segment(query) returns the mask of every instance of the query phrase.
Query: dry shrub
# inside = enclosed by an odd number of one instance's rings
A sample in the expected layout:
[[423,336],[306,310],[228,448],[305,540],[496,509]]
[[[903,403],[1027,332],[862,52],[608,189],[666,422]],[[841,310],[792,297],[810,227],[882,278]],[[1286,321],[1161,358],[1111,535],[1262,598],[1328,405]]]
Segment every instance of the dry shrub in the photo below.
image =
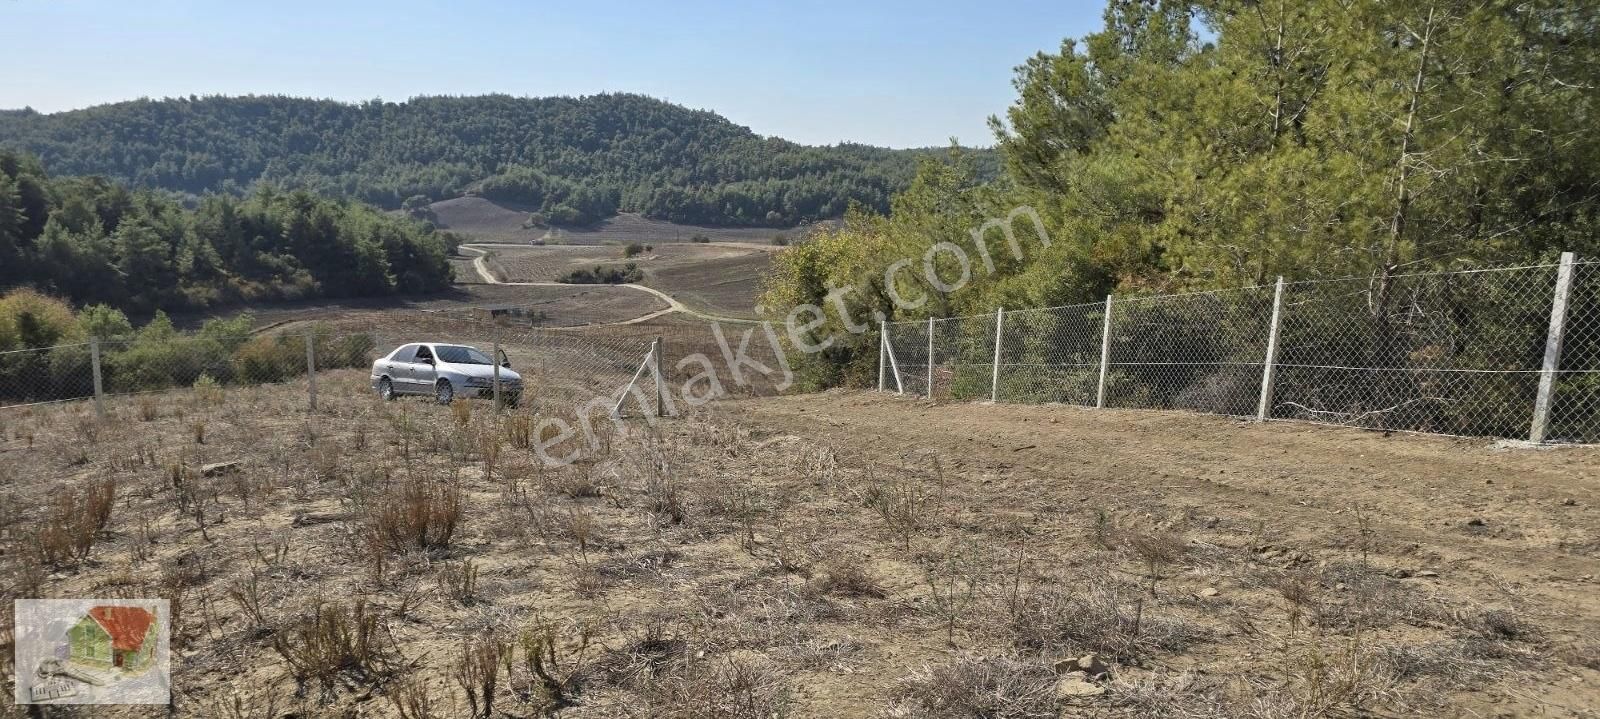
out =
[[[557,623],[537,618],[520,636],[518,643],[523,652],[522,667],[525,673],[525,682],[520,688],[519,693],[525,701],[538,705],[547,713],[572,705],[575,697],[588,673],[588,655],[594,632],[593,626],[584,622],[568,623],[569,641],[563,641]],[[508,667],[512,659],[509,654],[506,659]]]
[[437,575],[439,587],[446,595],[463,604],[468,604],[475,600],[477,585],[478,567],[470,559],[460,562],[444,562]]
[[504,427],[505,440],[514,448],[526,450],[532,446],[532,437],[533,417],[526,415],[512,415],[505,420]]
[[828,564],[814,586],[822,592],[839,596],[881,598],[886,595],[885,590],[857,558],[848,556],[834,560]]
[[1179,535],[1164,531],[1143,532],[1135,531],[1127,531],[1121,537],[1121,543],[1144,563],[1151,582],[1150,587],[1151,595],[1155,594],[1157,584],[1162,577],[1161,572],[1163,567],[1174,565],[1182,559],[1187,552],[1188,546]]
[[463,501],[459,487],[454,482],[436,482],[418,477],[403,482],[376,497],[373,506],[369,507],[366,519],[368,531],[380,546],[396,552],[414,548],[426,550],[447,548],[463,516]]
[[681,665],[685,658],[688,645],[682,638],[668,632],[665,622],[657,619],[647,623],[637,636],[630,639],[618,649],[608,650],[598,663],[597,672],[606,683],[622,685],[641,685]]
[[976,717],[999,719],[1054,719],[1059,715],[1053,690],[1056,680],[1053,670],[1046,664],[1014,657],[988,657],[964,655],[944,665],[922,668],[901,681],[895,692],[889,715],[896,717],[938,719]]
[[924,517],[933,503],[933,497],[917,478],[906,474],[898,474],[882,482],[875,482],[870,470],[866,479],[867,489],[862,501],[878,514],[903,551],[910,551],[912,538],[925,522]]
[[768,670],[747,661],[730,658],[720,661],[691,665],[678,673],[660,678],[648,684],[645,690],[650,706],[647,715],[660,719],[699,719],[703,717],[718,717],[724,719],[777,719],[788,714],[788,688]]
[[1158,651],[1179,651],[1210,636],[1205,629],[1180,619],[1148,616],[1145,611],[1145,596],[1137,587],[1115,584],[1102,578],[1084,578],[1040,587],[1020,597],[1012,624],[1013,641],[1019,648],[1054,655],[1073,655],[1094,652],[1119,662],[1136,663]]
[[1117,680],[1110,687],[1113,704],[1124,711],[1129,719],[1225,719],[1230,716],[1223,688],[1214,681],[1197,674],[1185,672],[1177,675],[1155,674],[1130,680]]
[[487,719],[493,715],[493,707],[502,661],[509,661],[510,648],[495,637],[487,637],[474,641],[469,641],[463,647],[462,654],[456,664],[453,676],[468,698],[471,717]]
[[226,589],[227,596],[234,601],[252,622],[253,627],[261,627],[268,624],[263,609],[263,590],[260,573],[251,565],[248,575],[229,583]]
[[344,678],[366,681],[380,677],[389,671],[390,644],[381,633],[377,615],[368,612],[364,600],[357,599],[349,609],[339,604],[319,603],[311,614],[281,629],[274,635],[273,646],[284,662],[289,672],[302,686],[314,680],[319,683],[325,693],[330,693]]
[[1387,671],[1388,665],[1374,660],[1372,649],[1364,643],[1362,635],[1337,640],[1321,639],[1287,651],[1276,674],[1284,679],[1277,686],[1257,694],[1242,714],[1257,719],[1299,718],[1370,715],[1369,707],[1385,705],[1398,698],[1395,676]]
[[209,712],[205,715],[222,719],[278,719],[282,716],[278,703],[281,697],[279,684],[282,680],[276,680],[262,690],[247,696],[244,692],[236,690],[229,692],[227,698],[214,698],[209,703]]
[[547,492],[562,495],[575,499],[601,496],[602,486],[595,474],[592,464],[584,461],[575,464],[542,472],[540,476]]
[[435,692],[431,690],[426,683],[415,677],[407,677],[392,684],[388,696],[401,719],[435,719],[439,716],[435,711]]
[[465,427],[470,423],[472,416],[472,405],[468,400],[462,399],[456,399],[451,402],[450,407],[451,415],[454,422],[458,427]]
[[86,560],[99,533],[106,528],[115,502],[116,481],[113,477],[91,482],[80,491],[68,490],[62,492],[50,503],[45,520],[37,535],[37,542],[40,558],[46,565],[59,566]]

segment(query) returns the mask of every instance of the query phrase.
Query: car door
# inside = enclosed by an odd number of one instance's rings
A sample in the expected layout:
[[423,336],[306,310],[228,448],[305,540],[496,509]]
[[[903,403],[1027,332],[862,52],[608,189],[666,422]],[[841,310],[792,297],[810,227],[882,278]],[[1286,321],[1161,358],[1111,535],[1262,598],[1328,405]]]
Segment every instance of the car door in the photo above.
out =
[[417,345],[405,345],[394,351],[385,362],[384,370],[390,378],[394,391],[402,393],[414,392],[414,373],[413,365]]
[[431,393],[436,377],[436,359],[431,347],[427,345],[418,345],[415,352],[415,359],[410,365],[412,370],[411,383],[411,391],[424,394]]

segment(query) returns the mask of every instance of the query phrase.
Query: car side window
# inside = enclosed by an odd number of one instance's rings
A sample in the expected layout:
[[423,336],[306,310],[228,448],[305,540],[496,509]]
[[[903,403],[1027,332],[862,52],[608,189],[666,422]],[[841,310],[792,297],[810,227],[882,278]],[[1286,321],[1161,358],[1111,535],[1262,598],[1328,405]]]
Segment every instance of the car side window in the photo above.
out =
[[431,349],[426,346],[417,346],[415,362],[429,362],[433,360]]
[[415,356],[418,345],[406,345],[395,351],[389,361],[400,363],[406,363],[414,361]]

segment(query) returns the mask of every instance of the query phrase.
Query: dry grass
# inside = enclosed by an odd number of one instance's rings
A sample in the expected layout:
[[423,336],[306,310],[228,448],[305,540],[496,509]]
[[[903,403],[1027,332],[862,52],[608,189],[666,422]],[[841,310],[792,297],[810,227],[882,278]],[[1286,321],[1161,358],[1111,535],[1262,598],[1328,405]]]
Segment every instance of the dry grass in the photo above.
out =
[[885,716],[892,717],[939,719],[961,717],[991,717],[995,719],[1054,719],[1060,713],[1052,690],[1057,679],[1049,666],[1039,662],[1008,656],[988,657],[963,655],[947,663],[915,670],[899,684],[895,692],[895,697]]
[[389,672],[392,649],[377,616],[370,612],[363,601],[357,600],[348,607],[341,604],[318,603],[311,612],[277,631],[272,638],[272,647],[282,659],[289,673],[303,687],[315,681],[325,694],[330,694],[346,677],[360,682],[370,680]]
[[376,498],[367,515],[367,529],[379,545],[392,551],[443,549],[448,548],[463,517],[463,508],[460,487],[452,481],[440,481],[427,478],[413,478],[400,483]]
[[[0,595],[20,596],[158,595],[172,601],[176,668],[187,678],[174,715],[245,718],[273,715],[401,717],[669,717],[731,716],[1056,717],[1065,711],[1114,717],[1301,717],[1452,712],[1454,696],[1557,667],[1593,670],[1595,648],[1551,627],[1564,619],[1525,594],[1402,578],[1387,568],[1410,561],[1367,515],[1327,544],[1290,544],[1273,528],[1242,520],[1213,521],[1152,495],[1098,491],[1089,503],[1060,478],[1028,485],[999,463],[1016,461],[1009,449],[980,465],[951,454],[864,452],[709,412],[608,433],[569,467],[547,468],[534,450],[539,398],[511,414],[370,398],[355,373],[319,382],[323,408],[309,416],[291,389],[222,390],[222,399],[151,398],[146,422],[144,399],[113,403],[114,421],[95,424],[94,443],[79,443],[85,411],[8,418],[0,482]],[[1090,679],[1102,694],[1057,700],[1058,664],[1092,653],[1109,666]],[[240,460],[240,471],[206,477],[197,468],[223,460]],[[206,441],[197,444],[192,425],[204,420]]]

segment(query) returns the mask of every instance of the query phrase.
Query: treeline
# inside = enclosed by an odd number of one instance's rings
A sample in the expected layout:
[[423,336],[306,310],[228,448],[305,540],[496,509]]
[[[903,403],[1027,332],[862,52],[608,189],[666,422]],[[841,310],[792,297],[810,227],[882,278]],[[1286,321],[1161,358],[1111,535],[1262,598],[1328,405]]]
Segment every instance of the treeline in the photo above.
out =
[[38,402],[94,396],[90,337],[99,341],[103,392],[114,394],[199,386],[212,387],[279,382],[303,375],[307,369],[305,341],[311,338],[319,369],[362,367],[371,362],[374,346],[373,338],[364,334],[337,336],[326,325],[313,326],[308,332],[293,334],[251,334],[254,318],[247,312],[228,319],[210,319],[197,332],[183,333],[159,310],[151,321],[136,329],[123,312],[105,305],[91,305],[77,311],[61,299],[23,288],[0,296],[0,352],[6,353],[0,364],[0,403]]
[[26,284],[81,304],[103,303],[143,315],[158,309],[192,309],[233,302],[425,292],[445,289],[453,279],[447,258],[455,239],[423,223],[388,215],[357,203],[324,199],[304,191],[280,192],[266,186],[243,198],[212,194],[198,199],[191,210],[166,193],[130,189],[100,177],[52,177],[31,157],[0,149],[0,288]]
[[[521,98],[499,95],[472,97],[422,97],[399,103],[375,101],[356,104],[275,96],[197,97],[131,101],[48,115],[26,110],[0,111],[0,144],[36,154],[59,173],[104,175],[137,185],[191,193],[238,192],[262,182],[397,208],[411,198],[445,199],[474,192],[533,205],[555,222],[588,223],[624,209],[655,218],[697,224],[778,227],[841,215],[852,201],[883,212],[893,193],[905,188],[925,150],[896,150],[858,145],[811,147],[758,135],[715,114],[628,93],[581,97]],[[998,163],[988,151],[981,153],[991,176]]]
[[[927,164],[888,212],[851,215],[842,228],[781,256],[762,304],[779,312],[808,302],[826,308],[831,287],[857,287],[846,301],[855,323],[875,310],[902,319],[1098,301],[1108,293],[1146,293],[1270,283],[1277,274],[1297,279],[1367,277],[1365,362],[1404,362],[1393,328],[1404,303],[1394,278],[1401,273],[1554,259],[1562,249],[1592,255],[1600,248],[1600,82],[1600,15],[1591,3],[1437,0],[1110,0],[1103,30],[1027,59],[1016,73],[1017,100],[992,121],[1005,171],[996,182],[961,164]],[[810,365],[821,382],[868,377],[876,358],[875,337],[853,336],[833,311],[818,332],[842,338]],[[989,219],[1010,217],[1026,253],[1018,260],[992,225],[986,238],[994,266],[984,263],[971,233]],[[944,284],[959,277],[959,263],[939,243],[953,243],[970,257],[971,280],[948,292],[926,278],[922,266],[928,252]],[[1042,243],[1020,205],[1036,210],[1052,242]],[[883,271],[902,257],[914,263],[886,283]],[[890,289],[907,298],[928,298],[919,307],[895,307]],[[1471,323],[1474,315],[1462,310],[1449,320]]]

